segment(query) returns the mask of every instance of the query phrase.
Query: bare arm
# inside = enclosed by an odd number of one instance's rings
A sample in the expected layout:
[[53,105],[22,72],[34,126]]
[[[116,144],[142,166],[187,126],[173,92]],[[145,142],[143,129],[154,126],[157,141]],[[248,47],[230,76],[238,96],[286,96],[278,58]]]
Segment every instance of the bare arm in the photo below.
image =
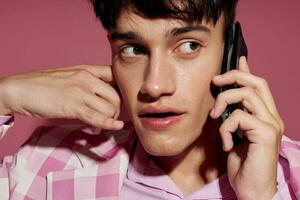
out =
[[123,128],[123,122],[117,120],[120,110],[120,98],[116,90],[112,87],[113,79],[111,68],[110,66],[102,66],[80,65],[78,66],[52,69],[19,74],[0,79],[0,115],[6,115],[18,113],[23,115],[36,117],[57,118],[78,119],[93,126],[106,129],[117,130]]

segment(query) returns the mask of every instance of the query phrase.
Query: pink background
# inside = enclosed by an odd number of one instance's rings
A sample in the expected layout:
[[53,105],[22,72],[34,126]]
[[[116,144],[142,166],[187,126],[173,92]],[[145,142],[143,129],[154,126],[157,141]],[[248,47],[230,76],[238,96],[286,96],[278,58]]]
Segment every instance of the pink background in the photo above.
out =
[[[94,16],[91,6],[84,0],[28,0],[24,1],[16,0],[0,0],[0,77],[29,70],[44,69],[51,67],[66,66],[80,64],[110,64],[110,50],[106,38],[106,34]],[[300,98],[298,91],[300,84],[298,76],[300,69],[299,51],[300,43],[299,35],[300,3],[296,0],[288,0],[284,1],[274,0],[263,1],[259,0],[243,0],[239,3],[237,19],[242,23],[244,33],[249,49],[249,60],[252,72],[267,79],[272,91],[280,112],[285,122],[286,128],[285,134],[295,139],[300,140],[298,121],[299,106],[298,102]],[[28,137],[30,132],[40,123],[54,124],[58,120],[40,120],[17,116],[15,126],[8,137],[0,143],[1,148],[5,150],[5,154],[10,153]],[[29,133],[22,136],[20,132]]]

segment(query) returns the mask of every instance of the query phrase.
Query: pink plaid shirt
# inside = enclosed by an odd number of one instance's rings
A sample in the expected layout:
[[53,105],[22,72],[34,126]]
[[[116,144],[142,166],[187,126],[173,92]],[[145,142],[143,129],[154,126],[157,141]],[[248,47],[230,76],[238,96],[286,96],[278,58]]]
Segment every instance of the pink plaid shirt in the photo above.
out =
[[[87,127],[77,127],[73,126],[59,127],[41,127],[18,151],[15,155],[4,157],[0,166],[0,200],[9,199],[13,200],[26,199],[34,199],[38,200],[45,199],[65,200],[70,199],[102,199],[111,200],[120,198],[121,190],[125,178],[128,182],[126,175],[129,163],[129,157],[135,135],[133,128],[129,123],[123,130],[112,134],[108,131],[99,135],[92,135],[92,130]],[[279,163],[278,186],[278,192],[273,199],[300,199],[300,144],[285,137],[282,142],[280,155],[282,160],[284,160],[283,164]],[[9,121],[10,118],[0,117],[0,139],[12,127],[13,123]]]

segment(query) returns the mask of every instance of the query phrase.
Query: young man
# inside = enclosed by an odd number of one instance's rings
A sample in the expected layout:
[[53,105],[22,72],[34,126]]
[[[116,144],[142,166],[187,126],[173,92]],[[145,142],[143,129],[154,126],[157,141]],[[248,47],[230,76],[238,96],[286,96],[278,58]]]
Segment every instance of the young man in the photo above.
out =
[[[147,1],[128,1],[94,0],[93,4],[97,15],[108,32],[108,36],[112,50],[112,66],[77,66],[16,75],[1,80],[0,111],[1,115],[11,115],[17,113],[33,116],[75,118],[107,131],[99,131],[86,127],[49,127],[42,128],[13,156],[4,158],[0,173],[0,193],[3,197],[13,199],[197,199],[293,199],[300,198],[300,180],[297,176],[300,167],[299,144],[282,136],[284,125],[278,113],[269,88],[265,80],[250,73],[245,57],[240,59],[240,68],[219,76],[223,57],[225,28],[234,21],[236,1],[183,0]],[[220,123],[219,118],[227,105],[242,102],[245,110],[235,110],[225,122]],[[212,84],[219,87],[233,83],[240,84],[240,88],[228,90],[214,97],[211,88]],[[131,123],[124,125],[122,121],[117,121],[121,100],[128,111]],[[238,128],[242,129],[247,140],[238,146],[233,146],[232,135]],[[1,136],[12,126],[11,116],[2,116]]]

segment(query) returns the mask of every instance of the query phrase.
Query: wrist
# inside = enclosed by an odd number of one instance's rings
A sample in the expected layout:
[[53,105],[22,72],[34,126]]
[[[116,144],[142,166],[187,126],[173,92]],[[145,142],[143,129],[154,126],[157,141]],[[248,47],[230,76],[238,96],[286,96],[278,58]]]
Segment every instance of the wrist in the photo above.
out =
[[6,116],[14,114],[12,113],[14,112],[12,112],[8,109],[3,108],[0,104],[0,116]]
[[7,107],[5,103],[5,99],[7,98],[8,92],[7,94],[7,89],[4,85],[2,81],[0,79],[0,115],[11,115],[13,114],[12,110],[11,110]]
[[277,188],[274,188],[269,191],[265,191],[261,193],[257,193],[257,192],[252,193],[249,195],[243,195],[243,197],[238,197],[239,200],[272,200],[274,196],[275,196],[277,192]]
[[262,196],[255,198],[253,199],[257,200],[261,200],[259,199],[264,200],[266,199],[267,200],[267,199],[272,200],[274,196],[275,196],[277,192],[277,188],[274,188],[273,190],[269,192]]

